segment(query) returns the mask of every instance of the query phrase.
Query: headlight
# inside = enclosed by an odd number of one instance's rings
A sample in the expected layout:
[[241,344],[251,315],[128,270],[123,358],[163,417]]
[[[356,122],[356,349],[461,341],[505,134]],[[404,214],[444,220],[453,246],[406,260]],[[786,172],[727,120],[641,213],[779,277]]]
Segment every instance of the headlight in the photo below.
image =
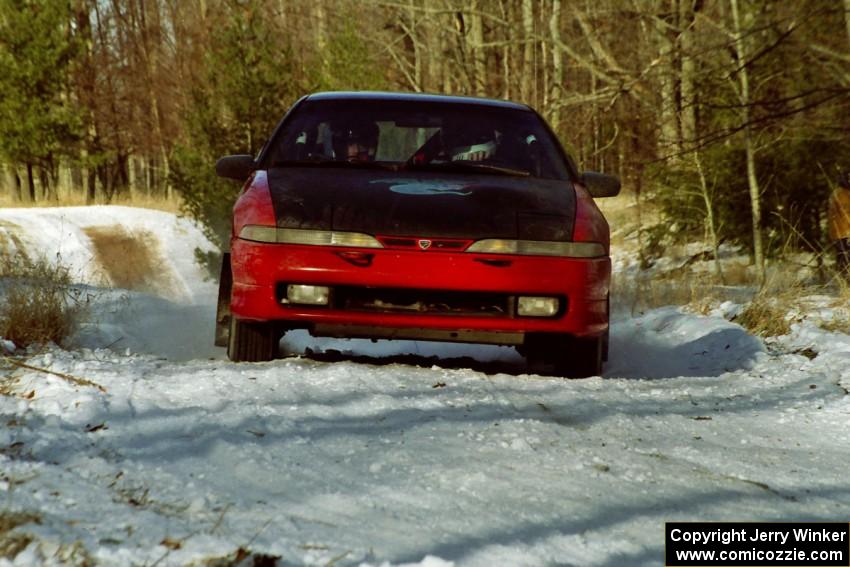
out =
[[561,242],[518,240],[486,239],[475,242],[467,248],[466,252],[498,254],[505,254],[589,258],[605,256],[605,249],[603,244],[595,242]]
[[287,286],[287,293],[286,298],[282,303],[289,303],[311,305],[328,305],[330,292],[328,287],[321,286],[291,284]]
[[517,306],[517,313],[519,316],[542,317],[552,317],[558,313],[560,302],[558,298],[550,297],[519,296]]
[[378,240],[368,234],[319,230],[295,229],[253,225],[246,225],[240,230],[239,238],[251,241],[269,243],[351,247],[379,248],[383,247]]

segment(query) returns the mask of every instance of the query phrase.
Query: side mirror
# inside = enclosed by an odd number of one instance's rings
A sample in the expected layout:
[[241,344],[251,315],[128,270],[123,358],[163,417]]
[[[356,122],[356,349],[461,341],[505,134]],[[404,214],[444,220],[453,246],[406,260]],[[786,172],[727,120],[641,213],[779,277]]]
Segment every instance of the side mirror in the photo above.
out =
[[215,169],[218,176],[243,182],[256,170],[256,164],[252,155],[232,155],[220,158],[216,164]]
[[614,176],[601,173],[588,171],[583,173],[580,180],[591,195],[596,198],[607,197],[612,197],[619,194],[621,187],[620,180]]

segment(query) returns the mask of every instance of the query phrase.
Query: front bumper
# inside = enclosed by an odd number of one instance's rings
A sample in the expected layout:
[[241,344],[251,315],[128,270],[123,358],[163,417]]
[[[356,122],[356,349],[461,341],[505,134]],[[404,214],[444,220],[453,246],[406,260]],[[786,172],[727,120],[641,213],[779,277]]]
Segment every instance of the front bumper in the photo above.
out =
[[[284,328],[305,328],[319,335],[385,338],[424,338],[519,345],[527,333],[566,333],[578,336],[600,336],[608,329],[608,298],[611,268],[609,258],[580,259],[556,257],[502,255],[455,252],[383,249],[362,249],[259,243],[234,238],[231,255],[233,282],[230,310],[239,319],[279,322]],[[331,306],[284,305],[279,302],[280,286],[289,283],[321,285],[330,287],[404,289],[561,297],[565,307],[553,318],[518,317],[514,311],[487,317],[465,314],[403,313],[341,309]],[[359,266],[352,263],[352,251],[359,260]]]

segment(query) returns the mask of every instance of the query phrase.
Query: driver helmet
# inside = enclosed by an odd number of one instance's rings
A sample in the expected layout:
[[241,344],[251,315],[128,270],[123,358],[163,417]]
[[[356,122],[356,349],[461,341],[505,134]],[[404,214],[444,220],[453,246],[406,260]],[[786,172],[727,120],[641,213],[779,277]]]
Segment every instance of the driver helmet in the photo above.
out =
[[375,122],[364,120],[354,120],[334,125],[332,131],[333,148],[337,159],[367,161],[374,161],[376,153],[379,135],[379,128]]

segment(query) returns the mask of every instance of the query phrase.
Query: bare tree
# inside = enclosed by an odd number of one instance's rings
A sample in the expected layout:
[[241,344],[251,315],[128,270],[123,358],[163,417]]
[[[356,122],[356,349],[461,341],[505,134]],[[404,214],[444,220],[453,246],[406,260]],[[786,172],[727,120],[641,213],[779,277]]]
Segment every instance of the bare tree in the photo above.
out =
[[738,95],[741,107],[741,116],[745,148],[747,179],[749,191],[752,220],[753,254],[754,261],[760,282],[765,283],[765,257],[761,226],[761,192],[756,167],[755,142],[751,122],[751,102],[749,76],[750,53],[744,34],[738,0],[730,0],[730,5],[732,20],[735,56],[738,68],[737,73],[739,84]]
[[556,45],[561,42],[560,30],[561,28],[560,20],[561,16],[561,0],[552,0],[552,11],[549,22],[549,30],[552,40],[551,54],[552,58],[552,78],[549,99],[551,109],[548,118],[554,129],[558,132],[560,125],[560,107],[556,104],[562,92],[564,77],[562,57],[561,51]]

